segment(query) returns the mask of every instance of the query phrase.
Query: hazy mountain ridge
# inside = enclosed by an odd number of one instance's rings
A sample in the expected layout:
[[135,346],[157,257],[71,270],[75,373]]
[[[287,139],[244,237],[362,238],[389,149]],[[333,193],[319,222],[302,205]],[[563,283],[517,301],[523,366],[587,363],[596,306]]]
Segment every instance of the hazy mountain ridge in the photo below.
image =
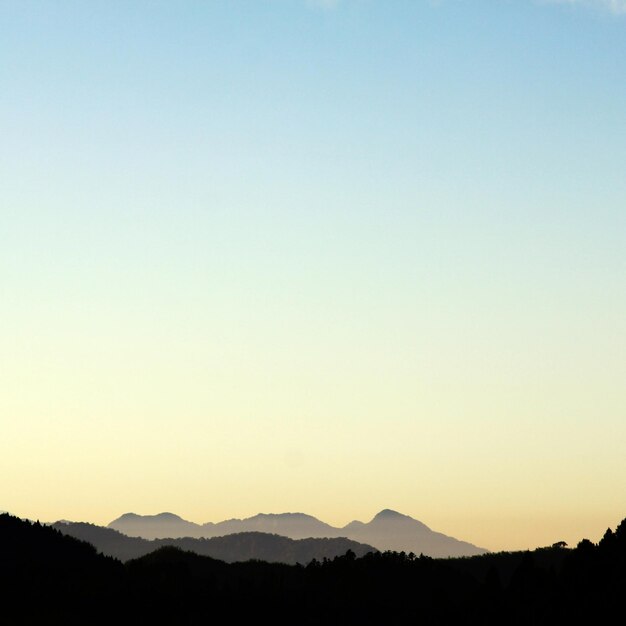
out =
[[372,546],[379,550],[389,550],[410,552],[436,557],[472,556],[488,552],[488,550],[432,530],[420,521],[389,509],[384,509],[369,522],[353,521],[343,527],[334,527],[312,516],[302,513],[260,514],[244,519],[231,519],[215,523],[196,524],[171,513],[144,516],[133,513],[124,514],[107,526],[131,537],[142,537],[146,539],[177,538],[187,537],[198,538],[211,538],[246,532],[258,532],[276,534],[293,539],[316,538],[345,538]]
[[344,538],[321,538],[293,539],[275,534],[253,531],[234,533],[219,537],[205,538],[184,537],[180,538],[162,538],[150,540],[138,537],[131,537],[112,529],[85,523],[55,522],[52,527],[69,536],[88,542],[104,555],[111,556],[124,561],[141,557],[166,546],[170,546],[230,563],[256,559],[271,563],[306,564],[314,560],[330,559],[343,554],[350,550],[358,556],[362,556],[377,549],[365,544]]

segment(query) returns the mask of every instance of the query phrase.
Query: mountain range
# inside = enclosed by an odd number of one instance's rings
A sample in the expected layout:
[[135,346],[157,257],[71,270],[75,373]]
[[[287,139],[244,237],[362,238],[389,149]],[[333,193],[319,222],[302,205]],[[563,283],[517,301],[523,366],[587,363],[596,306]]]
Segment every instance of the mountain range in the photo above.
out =
[[145,539],[182,538],[206,538],[221,537],[233,534],[254,532],[278,535],[292,539],[319,538],[344,538],[372,546],[381,551],[388,550],[410,552],[438,558],[485,554],[487,550],[435,531],[416,519],[386,508],[367,523],[355,520],[343,527],[335,527],[305,513],[260,514],[244,519],[231,519],[216,523],[195,524],[172,513],[162,513],[155,515],[138,515],[134,513],[127,513],[109,523],[108,527],[130,537],[141,537]]
[[172,546],[176,548],[229,563],[253,560],[260,560],[270,563],[307,564],[314,560],[332,559],[346,553],[349,549],[358,557],[377,550],[371,546],[344,538],[313,538],[293,539],[280,535],[258,532],[244,532],[209,538],[197,538],[193,537],[148,539],[127,536],[113,529],[86,523],[59,521],[51,526],[64,534],[89,543],[104,555],[113,557],[123,561],[139,558],[166,546]]

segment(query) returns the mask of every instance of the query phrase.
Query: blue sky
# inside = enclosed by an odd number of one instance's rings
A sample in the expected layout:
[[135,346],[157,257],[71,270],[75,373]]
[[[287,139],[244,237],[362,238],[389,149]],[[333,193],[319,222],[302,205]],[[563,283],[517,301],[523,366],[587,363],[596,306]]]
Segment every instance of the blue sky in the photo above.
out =
[[[268,510],[304,510],[337,523],[391,506],[486,547],[516,547],[563,539],[552,532],[599,533],[623,517],[626,465],[623,459],[626,293],[624,241],[626,230],[626,5],[620,2],[273,0],[218,2],[0,2],[0,370],[6,383],[0,406],[10,436],[3,438],[0,485],[8,500],[0,507],[35,517],[111,519],[128,508],[146,512],[171,509],[201,521]],[[517,520],[518,530],[500,532],[505,520]],[[19,471],[28,486],[10,488]],[[233,491],[250,494],[233,505]],[[324,486],[341,474],[331,495]],[[161,489],[145,486],[156,474]],[[192,493],[211,493],[210,503]]]

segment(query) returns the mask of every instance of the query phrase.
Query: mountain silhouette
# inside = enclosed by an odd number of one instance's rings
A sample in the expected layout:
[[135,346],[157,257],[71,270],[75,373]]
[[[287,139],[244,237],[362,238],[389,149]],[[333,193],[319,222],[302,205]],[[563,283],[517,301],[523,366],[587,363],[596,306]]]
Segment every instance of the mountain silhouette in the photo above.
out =
[[372,546],[379,550],[405,551],[435,557],[452,557],[485,554],[487,550],[435,531],[416,519],[389,509],[383,509],[369,522],[353,521],[343,527],[334,527],[312,516],[302,513],[260,514],[244,519],[231,519],[216,523],[195,524],[171,513],[144,516],[131,513],[124,514],[107,526],[129,536],[150,539],[191,537],[196,538],[209,538],[248,532],[256,532],[276,534],[293,539],[316,538],[345,538]]
[[329,538],[342,536],[337,529],[312,516],[302,513],[262,514],[262,513],[246,519],[233,519],[214,524],[204,524],[202,529],[210,529],[221,535],[230,534],[236,532],[247,532],[254,531],[279,534],[294,539],[298,539],[315,537],[320,538]]
[[[395,551],[371,552],[359,557],[352,550],[331,559],[313,560],[305,566],[266,562],[258,559],[228,563],[167,544],[167,540],[151,541],[126,537],[125,541],[161,547],[138,558],[122,562],[98,553],[92,545],[61,533],[56,528],[0,514],[0,589],[2,624],[62,626],[128,624],[138,625],[201,626],[212,623],[269,623],[275,626],[290,626],[295,623],[311,626],[367,626],[421,624],[464,624],[468,626],[598,624],[611,624],[623,613],[626,582],[626,519],[595,544],[584,538],[572,550],[562,541],[533,551],[492,553],[460,559],[438,559]],[[411,525],[417,520],[386,511],[367,524],[353,525],[359,527],[393,523]],[[85,526],[84,530],[113,538],[118,532],[103,528],[61,523],[63,527]],[[243,533],[243,542],[253,539],[256,533]],[[242,535],[223,536],[220,540],[242,539]],[[304,542],[278,537],[297,545]],[[189,538],[182,542],[212,541]]]
[[147,539],[174,537],[193,537],[214,536],[213,532],[206,535],[202,533],[202,526],[186,520],[172,513],[165,512],[154,515],[138,515],[134,513],[127,513],[110,523],[108,527],[132,537],[141,537]]
[[124,568],[118,561],[97,553],[95,548],[87,543],[65,535],[55,529],[37,522],[31,522],[6,514],[0,514],[0,622],[8,624],[83,624],[102,625],[115,623],[120,613],[111,607],[110,598],[124,598],[122,583]]
[[408,516],[389,509],[385,509],[377,514],[369,523],[351,522],[344,529],[346,536],[357,541],[362,541],[374,546],[381,550],[387,550],[411,552],[438,558],[449,557],[470,556],[487,553],[487,550],[432,530],[423,523]]
[[272,562],[291,564],[306,564],[314,560],[331,559],[350,550],[359,557],[376,550],[371,546],[344,538],[320,538],[294,539],[278,535],[253,531],[234,533],[219,537],[205,538],[184,537],[180,538],[162,538],[149,540],[138,537],[127,536],[115,530],[85,523],[56,522],[52,527],[63,533],[91,544],[103,554],[125,561],[138,558],[166,546],[172,546],[180,549],[227,562],[238,562],[254,559]]

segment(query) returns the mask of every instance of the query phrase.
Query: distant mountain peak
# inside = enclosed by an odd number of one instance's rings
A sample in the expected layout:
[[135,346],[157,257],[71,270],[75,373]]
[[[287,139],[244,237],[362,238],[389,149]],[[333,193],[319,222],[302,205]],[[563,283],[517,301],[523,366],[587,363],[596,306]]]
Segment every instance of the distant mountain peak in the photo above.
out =
[[132,512],[122,514],[119,518],[116,519],[121,520],[127,520],[138,519],[143,516],[141,516],[137,514]]
[[313,520],[320,521],[316,518],[307,514],[299,512],[286,512],[284,513],[260,513],[248,519],[286,519]]
[[181,517],[173,513],[169,512],[162,512],[157,514],[151,515],[141,515],[134,513],[131,512],[123,514],[115,521],[124,520],[128,521],[133,520],[142,520],[149,519],[153,520],[172,521],[184,521]]
[[156,514],[154,517],[159,519],[168,520],[180,520],[184,519],[174,513],[168,512],[161,512],[163,513]]
[[369,523],[373,527],[384,527],[390,524],[395,528],[400,526],[406,530],[411,529],[411,533],[416,530],[421,532],[430,531],[430,528],[420,521],[412,517],[390,509],[384,509],[377,514]]
[[410,519],[414,519],[406,515],[400,513],[394,510],[388,509],[384,509],[377,514],[376,514],[372,521],[379,520]]
[[365,526],[365,523],[359,520],[354,519],[356,520],[353,520],[343,527],[344,531],[346,529],[352,528],[361,527]]

